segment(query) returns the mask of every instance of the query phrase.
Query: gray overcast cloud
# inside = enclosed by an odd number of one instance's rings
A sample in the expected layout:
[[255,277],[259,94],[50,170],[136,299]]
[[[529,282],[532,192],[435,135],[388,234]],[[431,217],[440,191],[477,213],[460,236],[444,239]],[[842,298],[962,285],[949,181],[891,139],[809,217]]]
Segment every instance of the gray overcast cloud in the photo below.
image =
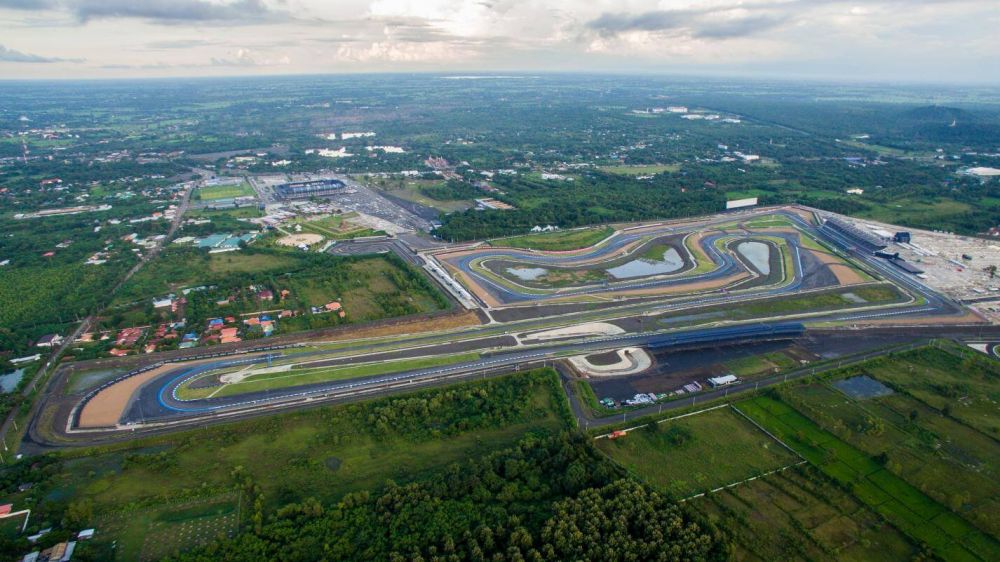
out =
[[993,0],[717,0],[697,1],[655,0],[333,0],[0,0],[0,25],[4,30],[0,52],[0,78],[53,78],[413,71],[570,71],[661,72],[879,80],[1000,82],[1000,2]]

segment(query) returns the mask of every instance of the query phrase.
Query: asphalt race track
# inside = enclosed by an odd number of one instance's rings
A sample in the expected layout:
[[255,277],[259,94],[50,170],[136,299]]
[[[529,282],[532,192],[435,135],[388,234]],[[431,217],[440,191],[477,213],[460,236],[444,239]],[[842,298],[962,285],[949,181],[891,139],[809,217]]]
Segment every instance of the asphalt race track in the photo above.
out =
[[[772,248],[771,275],[762,275],[731,253],[717,251],[713,241],[733,234],[717,233],[702,238],[702,247],[716,267],[702,274],[614,283],[614,291],[714,279],[749,271],[737,290],[675,295],[668,299],[636,298],[619,301],[615,307],[601,308],[595,313],[613,315],[622,326],[632,326],[638,318],[638,332],[525,345],[513,336],[541,328],[538,318],[463,328],[447,336],[418,335],[406,340],[404,347],[362,342],[338,350],[346,356],[330,357],[329,351],[281,350],[281,362],[327,366],[424,356],[442,356],[471,351],[481,352],[478,360],[384,375],[323,382],[224,396],[186,400],[178,397],[177,387],[226,367],[267,363],[267,356],[227,356],[192,365],[180,364],[145,383],[132,397],[116,428],[79,429],[73,417],[93,392],[77,402],[71,415],[65,407],[47,431],[67,441],[82,441],[135,429],[178,427],[209,420],[259,414],[275,407],[290,407],[360,398],[382,392],[439,384],[479,375],[483,376],[554,362],[568,355],[599,352],[629,346],[643,346],[669,332],[665,330],[643,330],[641,318],[690,309],[771,299],[836,285],[834,280],[815,276],[816,264],[810,253],[799,251],[798,233],[776,231],[760,235],[785,240],[792,255],[790,277],[776,279],[773,257],[781,255]],[[769,211],[793,222],[798,230],[837,247],[858,265],[911,294],[911,301],[863,309],[808,313],[808,321],[855,322],[861,324],[912,317],[960,318],[968,313],[959,304],[924,286],[918,279],[861,250],[835,230],[809,224],[793,211]],[[631,233],[627,231],[598,247],[570,256],[551,256],[527,251],[503,249],[491,250],[498,255],[538,264],[598,259],[649,236],[682,235],[738,220],[730,215],[699,223]],[[379,240],[342,247],[341,252],[385,250],[401,253],[399,240]],[[919,337],[966,333],[976,327],[929,326],[912,328]],[[532,300],[538,295],[525,295],[495,283],[491,289],[514,304]],[[577,287],[559,295],[609,291],[608,285]],[[560,315],[543,326],[568,325],[581,320]],[[47,441],[38,430],[38,415],[32,421],[31,437],[40,445]],[[469,266],[474,254],[457,261],[471,275],[476,274]],[[420,256],[410,251],[410,259],[419,260]],[[776,317],[759,322],[783,321]]]

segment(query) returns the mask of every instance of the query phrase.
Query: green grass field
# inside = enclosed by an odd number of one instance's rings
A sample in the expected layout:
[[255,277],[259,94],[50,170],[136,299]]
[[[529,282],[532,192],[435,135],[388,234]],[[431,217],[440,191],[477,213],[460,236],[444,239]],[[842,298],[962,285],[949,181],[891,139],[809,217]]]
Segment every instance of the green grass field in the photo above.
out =
[[[98,517],[96,524],[101,531],[96,541],[97,554],[122,560],[156,561],[189,549],[208,544],[221,536],[233,536],[239,529],[243,498],[237,493],[224,493],[215,497],[172,505],[168,504],[136,513],[120,514],[109,514]],[[119,542],[113,550],[108,542],[108,537],[113,537]]]
[[352,212],[343,214],[326,216],[309,220],[303,219],[294,221],[295,224],[301,225],[303,231],[319,234],[325,237],[339,240],[378,235],[385,235],[384,231],[378,231],[355,223],[350,220],[356,218],[357,214]]
[[916,225],[930,225],[943,220],[958,219],[974,208],[970,204],[949,199],[941,198],[931,201],[907,199],[900,199],[874,206],[870,209],[859,214],[859,216],[893,224]]
[[1000,543],[878,462],[873,457],[825,430],[787,403],[770,397],[761,396],[738,403],[737,407],[784,441],[828,476],[849,489],[855,497],[916,541],[926,544],[940,557],[950,560],[996,560],[1000,555]]
[[395,373],[472,361],[480,357],[478,353],[465,353],[439,357],[426,357],[331,368],[304,368],[249,376],[241,382],[226,384],[221,387],[205,388],[192,388],[186,385],[179,386],[177,394],[182,399],[195,399],[209,396],[218,397],[228,396],[316,383]]
[[800,459],[737,413],[726,407],[648,426],[642,429],[632,431],[625,437],[613,440],[605,439],[595,440],[597,447],[618,463],[647,482],[680,498],[703,492],[798,462]]
[[793,224],[790,220],[783,216],[764,216],[754,218],[743,223],[743,225],[749,228],[759,228],[763,229],[770,228],[793,227]]
[[491,242],[497,246],[501,246],[548,251],[563,251],[574,250],[589,247],[610,236],[615,230],[609,226],[533,234],[500,239]]
[[239,197],[246,196],[254,196],[255,192],[251,186],[245,180],[238,184],[201,187],[196,191],[196,196],[202,200],[206,201]]
[[[735,304],[724,307],[707,307],[699,309],[699,313],[721,312],[727,320],[749,320],[757,318],[767,318],[782,315],[801,314],[884,304],[903,300],[903,296],[892,285],[884,284],[851,289],[847,288],[834,289],[802,294],[790,297],[764,300],[742,304]],[[851,293],[865,301],[859,303],[844,297],[844,293]],[[687,313],[666,314],[659,317],[665,321],[672,316],[681,316],[691,314]],[[672,321],[670,325],[684,325]]]
[[434,180],[406,180],[400,185],[387,185],[381,189],[393,196],[447,213],[466,210],[472,207],[472,203],[468,200],[457,199],[453,200],[438,200],[427,196],[421,190],[426,187],[431,187],[443,185],[444,181]]
[[951,347],[952,354],[936,349],[922,348],[902,355],[903,360],[878,360],[869,364],[872,374],[888,384],[904,389],[906,393],[925,405],[939,412],[947,411],[949,416],[994,438],[1000,433],[1000,415],[997,411],[998,378],[1000,374],[1000,364],[970,349]]
[[294,267],[296,260],[293,255],[267,254],[250,254],[239,252],[228,252],[220,254],[211,254],[209,264],[209,272],[216,274],[245,273],[251,272],[274,271]]
[[[22,514],[17,516],[7,517],[0,520],[0,537],[7,539],[13,539],[19,535],[24,524],[27,514]],[[21,509],[15,507],[18,511]]]
[[793,359],[787,355],[779,351],[757,355],[749,356],[731,360],[725,363],[726,370],[739,377],[746,377],[766,373],[772,373],[797,367],[799,364]]

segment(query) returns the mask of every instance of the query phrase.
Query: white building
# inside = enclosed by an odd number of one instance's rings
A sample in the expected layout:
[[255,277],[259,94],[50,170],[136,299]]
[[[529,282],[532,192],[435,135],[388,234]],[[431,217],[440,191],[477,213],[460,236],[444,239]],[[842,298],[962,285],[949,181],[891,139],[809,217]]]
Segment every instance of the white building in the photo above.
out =
[[718,377],[713,377],[708,379],[709,384],[714,388],[730,385],[736,383],[739,379],[734,375],[730,374],[722,376]]

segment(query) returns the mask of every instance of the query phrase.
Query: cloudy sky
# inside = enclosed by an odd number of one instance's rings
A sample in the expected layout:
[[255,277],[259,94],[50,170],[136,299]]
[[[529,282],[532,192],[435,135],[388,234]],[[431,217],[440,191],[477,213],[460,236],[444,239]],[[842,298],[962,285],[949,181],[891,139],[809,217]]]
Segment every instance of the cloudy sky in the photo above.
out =
[[289,0],[0,0],[0,78],[75,78],[242,75],[365,72],[573,71],[669,73],[930,82],[1000,82],[1000,0]]

